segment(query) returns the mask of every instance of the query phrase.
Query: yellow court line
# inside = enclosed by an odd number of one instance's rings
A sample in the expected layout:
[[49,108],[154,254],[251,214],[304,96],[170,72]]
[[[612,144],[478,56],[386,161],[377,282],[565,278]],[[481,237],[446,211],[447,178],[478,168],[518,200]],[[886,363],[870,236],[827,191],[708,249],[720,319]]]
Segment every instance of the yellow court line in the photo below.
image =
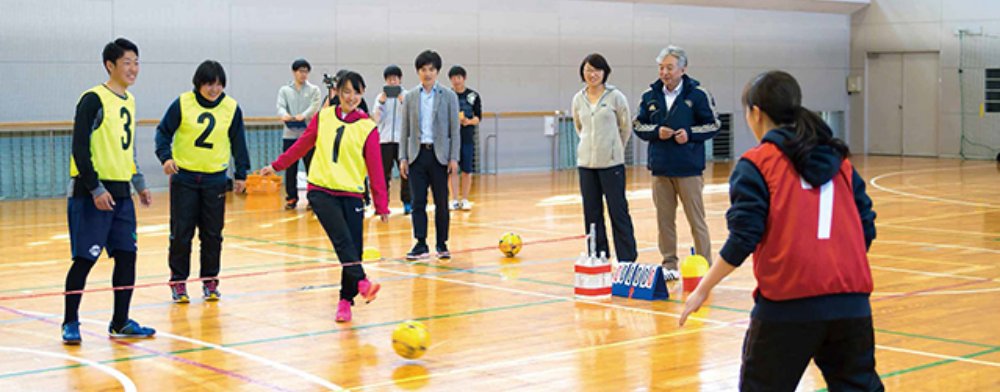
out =
[[481,365],[451,370],[439,373],[434,373],[379,383],[363,385],[349,388],[349,390],[360,390],[387,386],[428,379],[435,377],[447,376],[474,371],[493,368],[518,365],[525,362],[532,363],[558,357],[576,354],[584,352],[600,350],[673,337],[729,327],[733,325],[727,324],[715,326],[681,330],[663,334],[587,347],[505,361],[489,363]]

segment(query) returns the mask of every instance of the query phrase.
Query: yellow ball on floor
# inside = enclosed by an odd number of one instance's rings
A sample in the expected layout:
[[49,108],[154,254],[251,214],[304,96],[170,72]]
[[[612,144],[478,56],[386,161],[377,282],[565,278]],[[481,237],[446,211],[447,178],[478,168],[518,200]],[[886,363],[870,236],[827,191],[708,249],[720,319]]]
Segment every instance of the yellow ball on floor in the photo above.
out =
[[430,343],[430,335],[428,330],[422,323],[415,321],[407,321],[398,325],[392,335],[392,346],[396,353],[402,357],[408,359],[416,359],[422,357],[426,352]]
[[523,247],[522,239],[518,234],[510,232],[512,233],[507,233],[502,236],[499,242],[498,248],[506,257],[513,257],[517,255]]
[[381,259],[381,255],[379,250],[373,247],[367,247],[363,249],[362,260],[365,261],[377,260]]

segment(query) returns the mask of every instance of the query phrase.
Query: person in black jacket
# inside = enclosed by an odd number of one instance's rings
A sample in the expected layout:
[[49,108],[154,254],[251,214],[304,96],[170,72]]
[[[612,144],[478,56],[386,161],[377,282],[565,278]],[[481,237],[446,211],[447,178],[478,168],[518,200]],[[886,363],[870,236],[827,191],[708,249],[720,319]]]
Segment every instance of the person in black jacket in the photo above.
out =
[[702,197],[704,182],[702,175],[705,168],[705,142],[716,135],[721,124],[712,95],[695,80],[686,75],[687,57],[683,49],[672,45],[662,50],[657,58],[660,78],[643,93],[634,126],[636,136],[649,142],[647,166],[653,175],[652,193],[657,212],[659,235],[658,241],[665,279],[672,282],[679,279],[675,218],[678,197],[682,203],[694,238],[696,253],[710,260],[711,246]]
[[231,159],[235,160],[234,175],[234,193],[242,193],[245,189],[247,173],[250,167],[242,110],[236,101],[224,93],[226,75],[223,66],[215,60],[206,60],[197,67],[192,81],[194,89],[179,96],[168,108],[157,128],[155,139],[157,156],[162,163],[164,174],[169,176],[171,206],[169,260],[172,299],[178,303],[189,303],[186,282],[190,274],[192,241],[197,228],[200,241],[201,263],[200,278],[212,278],[203,281],[204,299],[215,302],[221,295],[218,288],[226,204],[226,178]]
[[870,299],[874,285],[866,253],[876,235],[871,198],[865,193],[865,181],[850,163],[848,146],[838,139],[819,116],[801,105],[801,90],[794,77],[783,71],[770,71],[757,77],[745,88],[742,99],[749,128],[761,144],[744,154],[735,166],[729,180],[731,206],[726,215],[730,233],[717,261],[687,300],[679,325],[703,304],[712,288],[744,262],[753,253],[753,272],[758,285],[753,293],[755,303],[742,351],[740,391],[794,391],[811,359],[818,365],[830,391],[885,391],[876,369],[874,335]]
[[103,252],[114,259],[112,282],[114,288],[114,311],[108,331],[110,336],[121,338],[149,337],[155,335],[155,329],[142,326],[128,317],[136,273],[137,239],[135,207],[131,195],[132,186],[138,192],[140,203],[148,208],[154,199],[138,167],[135,149],[135,98],[126,90],[134,84],[139,72],[139,49],[134,43],[124,38],[119,38],[105,45],[103,52],[103,63],[109,77],[105,83],[94,87],[84,93],[77,104],[73,130],[67,215],[73,262],[70,267],[65,282],[65,311],[62,332],[63,344],[77,345],[81,343],[79,309],[89,273]]

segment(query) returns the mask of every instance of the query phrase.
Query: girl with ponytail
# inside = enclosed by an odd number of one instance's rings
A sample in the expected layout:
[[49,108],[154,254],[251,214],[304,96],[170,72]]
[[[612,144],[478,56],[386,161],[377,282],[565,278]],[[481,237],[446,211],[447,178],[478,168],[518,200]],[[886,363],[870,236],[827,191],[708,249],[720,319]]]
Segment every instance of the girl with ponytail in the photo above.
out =
[[744,90],[742,99],[749,128],[761,144],[741,157],[730,176],[731,206],[726,215],[730,235],[706,277],[688,298],[679,324],[683,325],[690,314],[698,310],[714,287],[753,254],[753,271],[758,285],[753,294],[755,304],[745,340],[740,385],[740,391],[794,391],[809,361],[813,359],[822,372],[830,391],[885,391],[875,368],[874,336],[869,298],[873,285],[866,252],[875,236],[874,215],[864,182],[849,160],[849,150],[818,115],[801,105],[802,95],[797,81],[785,71],[771,71],[755,77]]

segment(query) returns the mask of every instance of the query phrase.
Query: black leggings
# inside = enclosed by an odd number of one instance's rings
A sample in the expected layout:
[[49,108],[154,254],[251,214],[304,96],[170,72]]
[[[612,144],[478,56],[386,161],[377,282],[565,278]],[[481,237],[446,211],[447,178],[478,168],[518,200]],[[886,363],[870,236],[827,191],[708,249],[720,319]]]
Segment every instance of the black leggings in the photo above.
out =
[[[136,252],[115,251],[114,255],[115,265],[112,279],[113,287],[126,287],[135,285],[136,267]],[[84,290],[87,278],[96,261],[83,258],[75,258],[67,276],[65,288],[66,292]],[[114,290],[114,312],[112,320],[112,325],[117,328],[121,328],[127,321],[133,289]],[[79,318],[78,313],[83,294],[67,294],[65,298],[65,306],[64,323],[77,322]]]
[[342,273],[340,297],[347,300],[353,304],[353,298],[358,295],[358,282],[366,278],[365,271],[360,263],[362,254],[363,241],[364,204],[361,198],[346,196],[334,196],[319,190],[312,190],[307,193],[307,198],[322,227],[326,231],[341,264],[350,264],[342,268]]
[[[298,161],[294,161],[285,171],[285,181],[286,200],[297,199],[298,195],[297,181],[298,167]],[[310,149],[301,160],[304,166],[305,173],[308,173],[310,165],[315,149]],[[283,151],[287,151],[298,139],[283,139]]]

